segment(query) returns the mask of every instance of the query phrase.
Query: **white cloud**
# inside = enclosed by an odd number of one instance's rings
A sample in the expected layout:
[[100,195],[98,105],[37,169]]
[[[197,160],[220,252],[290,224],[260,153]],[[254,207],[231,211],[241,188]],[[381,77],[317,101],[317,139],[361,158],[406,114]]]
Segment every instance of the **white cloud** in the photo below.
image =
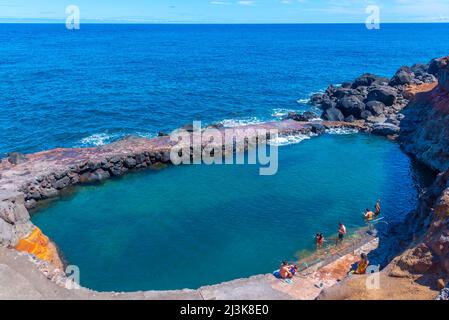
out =
[[243,5],[248,6],[255,4],[255,1],[249,0],[242,0],[237,2],[239,5]]
[[225,1],[211,1],[210,4],[215,5],[229,5],[232,3]]

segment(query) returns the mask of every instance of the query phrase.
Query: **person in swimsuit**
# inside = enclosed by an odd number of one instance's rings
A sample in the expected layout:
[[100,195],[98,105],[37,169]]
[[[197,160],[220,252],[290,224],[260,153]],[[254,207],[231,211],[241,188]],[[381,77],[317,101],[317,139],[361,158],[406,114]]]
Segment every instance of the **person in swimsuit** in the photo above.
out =
[[375,207],[375,215],[376,217],[380,215],[381,211],[380,202],[380,200],[377,200]]
[[339,224],[338,237],[336,243],[337,244],[343,242],[345,235],[346,237],[347,231],[345,225],[343,225],[340,221]]
[[291,271],[290,272],[291,266],[287,263],[289,262],[283,261],[279,270],[279,274],[282,279],[289,279],[293,277],[293,275]]
[[374,217],[374,213],[369,209],[366,209],[366,213],[364,215],[366,220],[368,221],[372,221]]
[[365,253],[363,253],[362,252],[360,261],[357,263],[357,267],[355,271],[353,272],[356,274],[365,274],[368,266],[369,266],[369,262]]
[[315,240],[316,238],[316,243],[317,249],[323,248],[322,247],[324,243],[324,235],[321,233],[317,233],[316,237]]

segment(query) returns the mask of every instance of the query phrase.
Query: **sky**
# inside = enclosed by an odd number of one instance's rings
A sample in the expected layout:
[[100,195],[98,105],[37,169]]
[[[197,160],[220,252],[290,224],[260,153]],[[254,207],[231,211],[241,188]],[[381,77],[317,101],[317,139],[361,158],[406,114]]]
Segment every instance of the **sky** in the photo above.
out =
[[449,0],[125,0],[0,0],[0,22],[65,22],[67,16],[65,10],[68,5],[76,5],[79,9],[81,22],[114,23],[364,23],[369,15],[366,11],[367,6],[375,5],[380,8],[380,23],[401,22],[449,22]]

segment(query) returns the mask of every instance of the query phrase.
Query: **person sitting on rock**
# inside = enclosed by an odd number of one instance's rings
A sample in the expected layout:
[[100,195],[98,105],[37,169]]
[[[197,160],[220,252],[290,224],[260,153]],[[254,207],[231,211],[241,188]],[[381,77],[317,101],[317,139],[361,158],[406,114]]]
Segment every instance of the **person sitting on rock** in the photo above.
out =
[[369,265],[369,261],[366,254],[362,252],[360,261],[357,263],[357,267],[354,272],[356,274],[365,274],[366,272],[366,270]]
[[293,275],[291,271],[291,266],[287,263],[289,262],[283,261],[279,270],[279,274],[282,279],[289,279],[293,277]]
[[381,213],[380,200],[377,200],[375,207],[375,215],[377,218],[380,214]]

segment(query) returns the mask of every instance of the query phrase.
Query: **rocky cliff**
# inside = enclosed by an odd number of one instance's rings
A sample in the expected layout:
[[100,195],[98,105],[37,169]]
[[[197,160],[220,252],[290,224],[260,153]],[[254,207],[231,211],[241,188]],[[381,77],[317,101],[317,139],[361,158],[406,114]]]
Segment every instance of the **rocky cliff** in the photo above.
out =
[[[409,85],[405,95],[410,101],[401,112],[404,116],[400,124],[400,133],[398,139],[403,149],[412,156],[434,170],[438,173],[433,185],[426,190],[420,199],[418,208],[410,214],[403,225],[399,226],[389,235],[398,245],[398,249],[401,253],[388,264],[380,274],[381,285],[379,290],[367,290],[365,285],[366,275],[346,280],[339,285],[323,292],[318,299],[419,299],[428,298],[427,288],[435,291],[443,289],[449,281],[449,57],[439,59],[435,59],[426,67],[428,72],[436,76],[438,82],[427,84]],[[443,290],[439,297],[446,297]],[[406,292],[399,287],[407,287]]]
[[414,276],[418,275],[425,276],[434,283],[443,283],[449,281],[449,57],[434,60],[432,67],[436,72],[439,84],[431,90],[426,92],[417,93],[415,98],[406,108],[403,112],[405,117],[401,125],[401,132],[399,140],[405,151],[435,170],[439,172],[437,179],[424,196],[418,209],[409,219],[410,228],[415,240],[410,248],[392,262],[389,272],[392,276]]

